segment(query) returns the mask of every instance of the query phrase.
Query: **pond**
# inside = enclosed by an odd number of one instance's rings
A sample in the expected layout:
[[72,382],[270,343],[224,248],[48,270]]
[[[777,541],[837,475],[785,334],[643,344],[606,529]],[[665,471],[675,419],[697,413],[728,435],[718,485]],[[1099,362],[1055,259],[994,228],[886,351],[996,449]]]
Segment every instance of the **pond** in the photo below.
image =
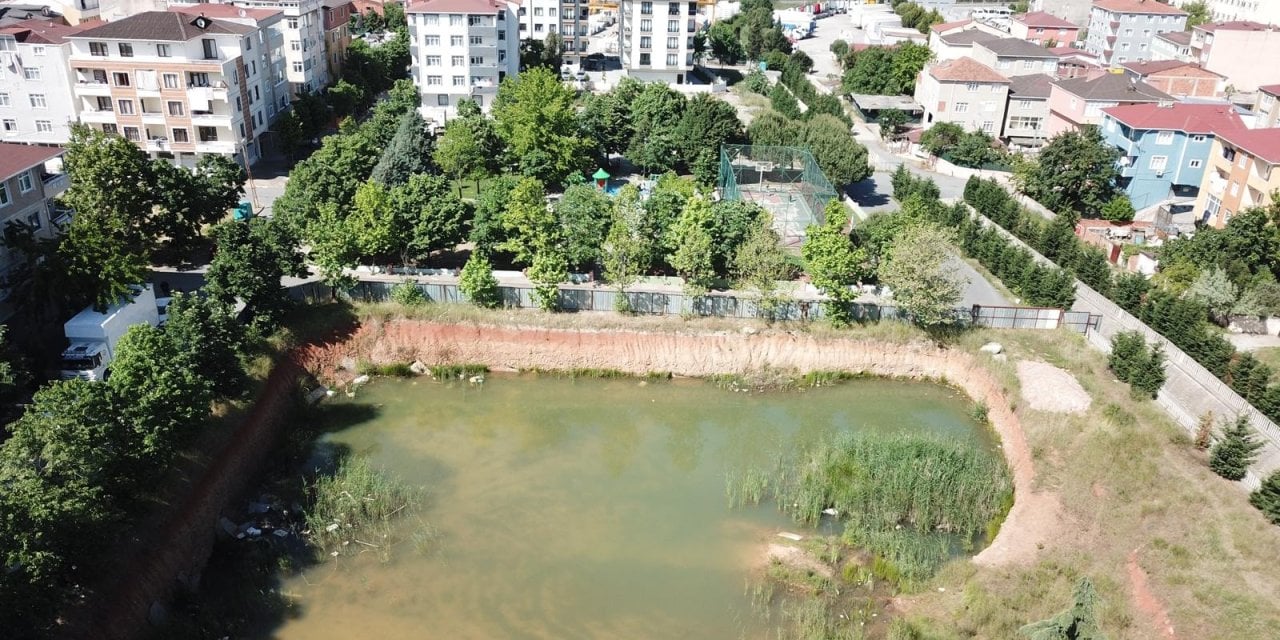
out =
[[381,379],[332,405],[354,404],[372,408],[369,419],[331,432],[324,441],[340,446],[428,492],[424,505],[402,527],[435,530],[428,551],[407,542],[396,547],[389,562],[380,562],[376,553],[327,560],[283,584],[297,607],[271,634],[286,639],[411,638],[762,638],[768,630],[751,608],[746,586],[752,567],[760,564],[765,545],[781,531],[804,532],[771,505],[730,510],[726,494],[726,475],[737,469],[771,467],[779,455],[847,431],[924,432],[981,445],[997,456],[987,431],[970,416],[971,402],[956,390],[934,384],[868,379],[800,391],[743,394],[700,381],[576,380],[543,377],[490,375],[484,385],[442,384],[426,380]]

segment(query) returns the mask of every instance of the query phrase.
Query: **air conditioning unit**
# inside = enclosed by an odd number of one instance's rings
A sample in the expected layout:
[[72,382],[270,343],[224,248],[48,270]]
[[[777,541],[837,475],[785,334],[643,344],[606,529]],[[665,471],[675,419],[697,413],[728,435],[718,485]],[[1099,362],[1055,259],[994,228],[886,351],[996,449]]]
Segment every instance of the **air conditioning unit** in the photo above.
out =
[[1163,176],[1165,172],[1164,170],[1158,170],[1154,173],[1156,177],[1163,177]]

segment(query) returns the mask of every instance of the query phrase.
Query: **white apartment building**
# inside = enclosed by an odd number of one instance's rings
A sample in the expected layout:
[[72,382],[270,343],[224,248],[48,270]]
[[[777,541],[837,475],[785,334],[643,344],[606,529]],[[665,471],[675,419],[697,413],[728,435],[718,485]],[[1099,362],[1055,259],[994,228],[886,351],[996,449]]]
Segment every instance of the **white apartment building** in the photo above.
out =
[[1181,31],[1185,29],[1187,14],[1179,9],[1155,0],[1093,0],[1087,32],[1086,51],[1100,57],[1104,64],[1112,65],[1152,59],[1151,47],[1155,37],[1163,33]]
[[77,25],[100,19],[106,21],[116,20],[145,11],[161,11],[165,9],[166,0],[47,0],[43,2],[62,15],[70,25]]
[[698,1],[667,2],[647,0],[622,0],[619,11],[621,64],[627,74],[641,80],[683,84],[694,65],[694,36],[708,18],[708,12],[700,9],[704,4]]
[[[1218,22],[1235,21],[1252,21],[1275,25],[1280,25],[1280,3],[1275,0],[1202,0],[1207,5],[1211,19]],[[1182,7],[1197,0],[1172,0],[1171,4]]]
[[3,141],[42,144],[63,144],[70,138],[70,124],[77,120],[77,101],[73,99],[73,83],[68,62],[71,46],[66,38],[79,32],[79,28],[44,20],[30,19],[0,28],[0,133]]
[[525,0],[519,7],[517,12],[519,36],[521,40],[535,40],[542,43],[550,33],[559,33],[561,25],[561,6],[560,0]]
[[270,89],[269,57],[257,26],[168,11],[143,13],[91,28],[68,38],[71,44],[70,62],[76,82],[74,91],[81,122],[135,142],[153,158],[164,158],[185,166],[193,166],[200,154],[221,154],[252,162],[260,157],[260,138],[269,125],[267,111]]
[[330,72],[326,49],[325,16],[326,1],[320,0],[230,0],[225,3],[247,9],[281,10],[284,15],[283,28],[285,72],[292,94],[320,92],[337,79]]
[[421,94],[421,112],[426,119],[444,122],[456,115],[457,103],[463,99],[473,99],[485,112],[490,108],[500,83],[506,76],[518,73],[520,40],[515,3],[498,0],[425,0],[410,4],[406,11],[410,35],[411,75]]

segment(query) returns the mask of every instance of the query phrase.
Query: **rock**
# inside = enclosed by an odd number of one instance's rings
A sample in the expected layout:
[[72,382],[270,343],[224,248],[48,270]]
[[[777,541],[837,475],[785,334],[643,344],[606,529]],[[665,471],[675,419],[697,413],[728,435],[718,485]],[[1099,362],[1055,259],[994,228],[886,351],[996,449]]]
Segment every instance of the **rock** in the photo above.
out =
[[350,370],[355,371],[357,364],[355,359],[351,357],[345,357],[340,360],[339,368],[345,370]]
[[995,342],[990,342],[983,345],[980,349],[980,351],[994,355],[1002,353],[1004,347],[1000,344]]
[[753,335],[757,333],[757,329],[750,326],[746,326],[741,328],[741,333],[745,335]]
[[332,523],[325,528],[326,532],[332,532],[338,529],[340,524],[336,523]]
[[332,392],[324,386],[320,386],[308,394],[306,399],[309,404],[316,404],[321,399],[330,395]]
[[477,375],[469,378],[469,383],[473,385],[480,385],[485,382],[485,378],[481,375]]
[[282,538],[288,537],[289,533],[283,529],[277,529],[273,531],[273,535]]
[[358,386],[366,384],[371,380],[370,376],[366,374],[362,374],[351,381],[351,386]]
[[827,515],[834,516],[839,516],[839,511],[834,508],[827,508],[822,510],[822,513]]
[[262,534],[262,530],[254,526],[249,526],[244,532],[249,536],[256,537]]
[[420,361],[415,361],[409,366],[410,371],[417,375],[426,375],[429,371],[428,366],[424,363]]
[[803,540],[803,536],[794,533],[786,532],[779,532],[776,536],[786,539],[794,541],[798,541]]

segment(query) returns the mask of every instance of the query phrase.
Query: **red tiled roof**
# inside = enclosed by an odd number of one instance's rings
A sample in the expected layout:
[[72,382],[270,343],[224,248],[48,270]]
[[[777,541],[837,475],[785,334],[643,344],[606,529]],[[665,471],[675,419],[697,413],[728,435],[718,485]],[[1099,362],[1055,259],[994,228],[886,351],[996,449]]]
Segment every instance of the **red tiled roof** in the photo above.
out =
[[1103,109],[1104,113],[1133,128],[1143,130],[1173,130],[1196,134],[1209,134],[1221,130],[1238,129],[1244,127],[1244,123],[1236,112],[1234,107],[1228,104],[1207,104],[1175,103],[1170,106],[1160,106],[1154,103],[1144,103],[1112,107]]
[[1170,32],[1160,33],[1155,36],[1156,38],[1163,39],[1172,43],[1180,45],[1190,45],[1191,33],[1186,31],[1178,31],[1174,32]]
[[1187,13],[1173,6],[1152,0],[1094,0],[1092,6],[1116,13],[1159,14],[1179,15],[1186,16]]
[[933,65],[927,69],[928,73],[937,80],[948,82],[979,82],[1008,84],[1009,80],[991,68],[969,57],[962,57]]
[[1122,67],[1140,76],[1144,77],[1155,74],[1186,68],[1192,69],[1206,75],[1216,76],[1220,78],[1225,77],[1220,74],[1204,69],[1197,63],[1193,63],[1174,60],[1161,60],[1157,61],[1140,61],[1121,63]]
[[494,0],[423,0],[418,2],[411,2],[406,8],[406,13],[467,13],[486,14],[496,12],[500,4]]
[[1273,96],[1280,96],[1280,84],[1272,84],[1257,87],[1259,91]]
[[39,146],[4,142],[0,142],[0,180],[7,179],[23,171],[42,164],[48,160],[63,154],[65,150],[61,147]]
[[1217,137],[1270,164],[1280,164],[1280,128],[1258,129],[1246,129],[1245,128],[1217,132]]
[[0,29],[0,33],[13,35],[18,42],[36,44],[60,44],[65,41],[65,38],[77,34],[83,30],[83,26],[72,26],[52,22],[48,20],[32,19],[14,23]]
[[1253,21],[1226,21],[1228,22],[1208,23],[1199,25],[1194,29],[1212,33],[1219,31],[1266,31],[1272,29],[1270,25]]
[[963,27],[973,23],[972,18],[963,20],[932,25],[930,28],[932,32],[941,33],[953,29]]
[[224,4],[210,2],[201,4],[185,5],[169,5],[168,10],[174,12],[192,15],[204,15],[210,18],[230,19],[243,18],[248,18],[258,21],[283,13],[282,10],[266,9],[243,8],[230,4]]
[[1080,28],[1071,22],[1043,11],[1038,11],[1013,16],[1011,20],[1030,27],[1057,28]]

